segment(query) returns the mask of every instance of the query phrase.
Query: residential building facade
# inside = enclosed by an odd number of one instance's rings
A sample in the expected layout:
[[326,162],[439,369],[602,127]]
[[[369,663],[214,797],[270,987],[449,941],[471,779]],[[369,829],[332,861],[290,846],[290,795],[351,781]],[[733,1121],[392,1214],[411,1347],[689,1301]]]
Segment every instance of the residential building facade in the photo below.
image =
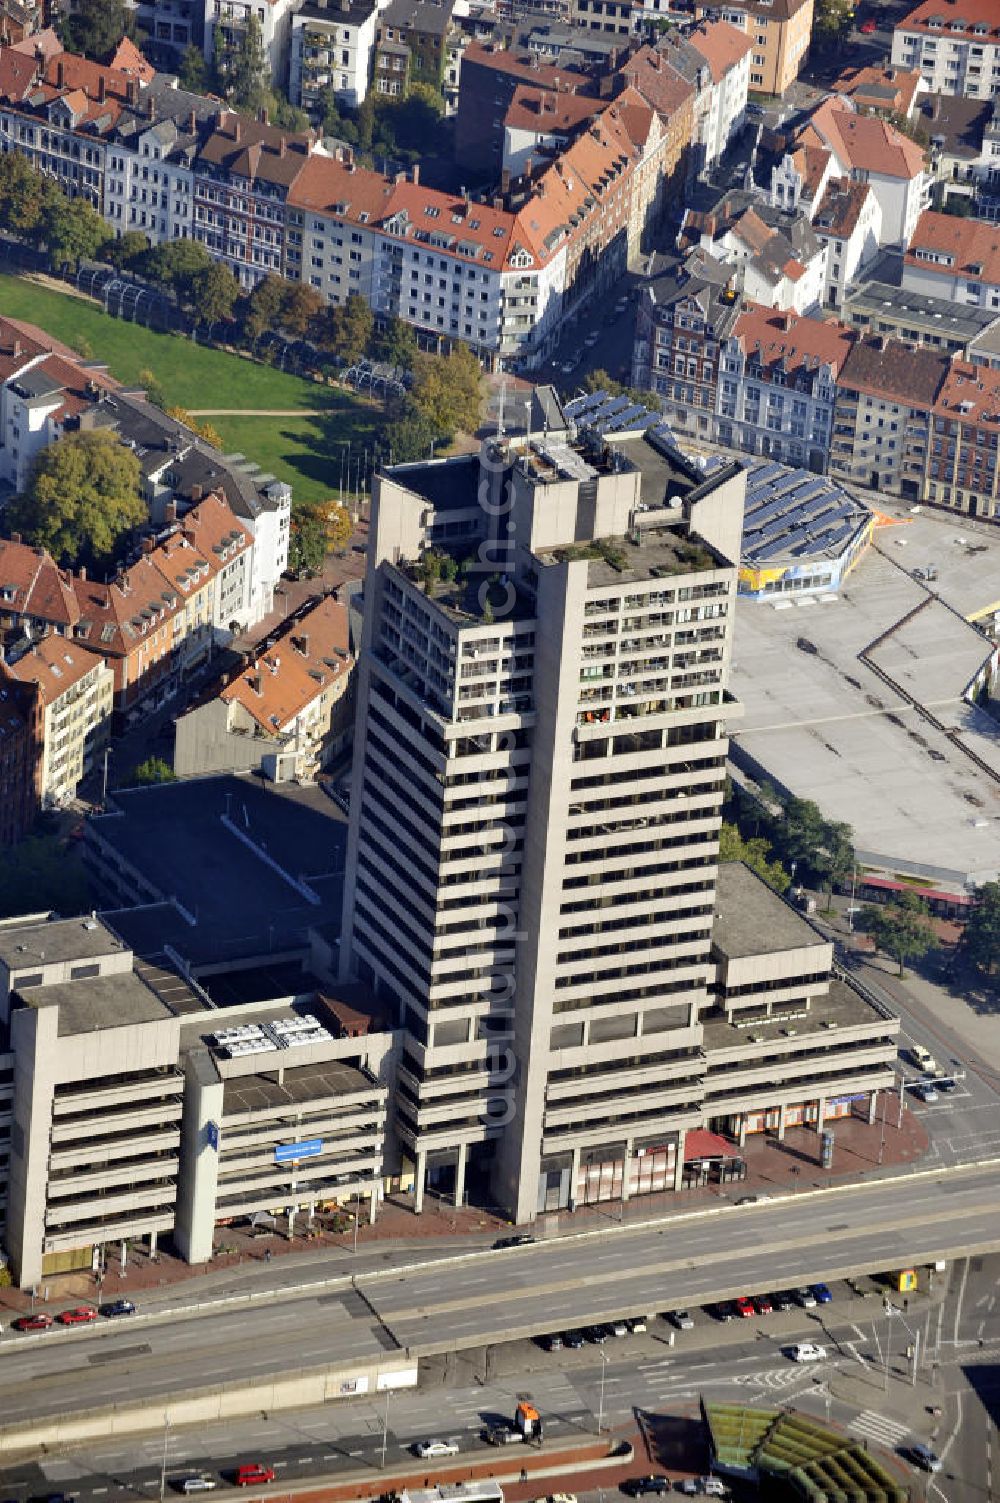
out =
[[41,765],[44,734],[43,707],[37,687],[34,683],[23,684],[5,674],[0,664],[0,791],[0,847],[15,844],[28,834],[41,807]]
[[292,103],[304,109],[314,118],[321,117],[327,98],[332,97],[349,108],[357,108],[366,97],[371,79],[379,10],[375,0],[309,0],[293,14],[291,31],[289,93]]
[[948,359],[930,348],[912,348],[888,337],[876,335],[857,339],[848,354],[838,379],[829,472],[842,480],[914,501],[923,499],[931,437],[932,410],[948,370]]
[[813,0],[696,0],[695,13],[699,19],[706,17],[720,18],[743,30],[753,43],[750,63],[749,86],[754,92],[781,96],[799,75],[809,49],[813,20]]
[[655,391],[661,399],[665,417],[676,432],[707,439],[713,435],[722,346],[738,317],[741,301],[733,271],[697,253],[686,263],[684,279],[677,279],[672,266],[665,274],[656,275],[655,268],[643,287],[638,308],[631,381],[634,387]]
[[828,468],[838,377],[855,340],[852,330],[830,318],[822,322],[786,311],[777,313],[750,305],[741,312],[720,350],[716,432],[720,444],[822,473]]
[[904,247],[909,243],[920,216],[929,203],[930,185],[923,149],[880,116],[860,113],[849,99],[836,97],[825,100],[815,109],[796,137],[796,144],[829,150],[837,176],[858,183],[867,183],[877,198],[881,213],[881,244]]
[[50,634],[0,665],[0,680],[34,686],[42,702],[42,745],[40,793],[43,804],[49,807],[65,806],[75,797],[79,784],[94,770],[109,739],[113,706],[113,676],[102,658],[78,643]]
[[974,98],[1000,97],[1000,19],[991,0],[920,0],[919,4],[895,25],[892,44],[892,63],[900,67],[919,70],[926,89]]
[[902,285],[905,290],[929,295],[966,306],[1000,311],[1000,243],[995,226],[973,219],[963,219],[928,209],[921,215],[907,248],[903,262]]

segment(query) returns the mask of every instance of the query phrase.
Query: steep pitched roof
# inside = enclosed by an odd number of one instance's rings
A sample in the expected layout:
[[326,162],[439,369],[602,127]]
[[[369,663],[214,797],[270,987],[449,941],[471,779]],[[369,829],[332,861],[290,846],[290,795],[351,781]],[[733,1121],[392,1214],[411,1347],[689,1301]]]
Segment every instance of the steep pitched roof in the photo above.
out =
[[[905,262],[919,268],[923,272],[936,272],[1000,286],[1000,226],[973,219],[961,219],[932,210],[925,210],[920,217],[905,255]],[[920,257],[921,250],[945,259],[936,263]]]
[[33,548],[14,539],[0,540],[0,609],[47,622],[58,628],[69,629],[79,621],[79,610],[71,578],[63,573],[46,550]]
[[606,101],[585,95],[547,89],[523,83],[516,87],[504,119],[505,126],[514,129],[534,132],[540,134],[568,134],[605,107]]
[[716,85],[753,50],[753,42],[747,34],[725,20],[702,21],[687,34],[687,40],[704,58],[709,66],[713,81]]
[[985,27],[985,34],[993,41],[1000,39],[1000,19],[995,0],[923,0],[901,20],[896,23],[896,31],[949,32],[953,26],[961,25],[966,36],[976,37],[975,27]]
[[148,84],[155,76],[156,71],[131,39],[126,36],[121,39],[109,64],[110,68],[118,70],[127,77],[136,78],[143,84]]
[[806,140],[815,140],[830,147],[843,167],[900,179],[913,179],[923,170],[925,163],[924,152],[919,146],[880,117],[858,114],[845,99],[831,98],[823,101],[813,113],[804,133]]
[[981,426],[994,433],[1000,432],[1000,370],[972,364],[958,359],[953,359],[942,387],[938,394],[934,409],[937,414],[977,426]]
[[695,85],[682,75],[663,51],[651,46],[643,46],[635,51],[622,66],[621,73],[663,118],[667,119],[695,97]]
[[875,335],[857,339],[849,352],[840,374],[838,386],[916,407],[928,408],[932,406],[947,374],[949,363],[948,357],[924,346],[914,348],[897,340]]
[[736,321],[731,336],[740,340],[745,353],[767,369],[781,364],[787,374],[802,369],[813,372],[819,364],[830,365],[835,378],[842,367],[857,336],[851,328],[835,319],[818,320],[788,311],[775,311],[750,302]]
[[853,100],[860,107],[909,115],[922,82],[920,70],[908,70],[892,66],[884,67],[848,67],[833,84],[834,93]]
[[61,636],[53,633],[40,640],[13,662],[6,664],[9,675],[22,683],[33,683],[37,685],[45,705],[52,705],[103,661],[99,656],[84,647]]
[[853,182],[845,178],[835,178],[829,181],[813,216],[813,227],[823,235],[839,239],[849,239],[856,227],[869,198],[874,196],[874,191],[869,183]]
[[219,697],[226,703],[238,703],[271,736],[280,734],[315,700],[349,672],[352,664],[349,648],[349,620],[347,607],[330,594],[294,623],[283,636],[223,689]]

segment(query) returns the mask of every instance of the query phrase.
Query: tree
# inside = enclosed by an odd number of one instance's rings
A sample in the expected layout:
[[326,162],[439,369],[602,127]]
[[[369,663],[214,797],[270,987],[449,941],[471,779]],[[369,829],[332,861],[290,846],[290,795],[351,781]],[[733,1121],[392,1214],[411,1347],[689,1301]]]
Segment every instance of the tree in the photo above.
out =
[[154,372],[148,368],[143,368],[138,373],[137,382],[146,392],[147,400],[153,405],[162,409],[166,404],[165,394],[162,385]]
[[314,319],[318,317],[326,307],[326,302],[321,293],[307,283],[288,280],[283,283],[282,290],[283,294],[280,310],[280,321],[282,328],[290,334],[301,338],[307,334]]
[[5,852],[0,867],[0,917],[54,909],[67,913],[86,912],[92,904],[87,879],[77,854],[67,852],[65,841],[53,835],[34,834]]
[[778,893],[785,893],[792,880],[779,861],[772,858],[772,851],[766,840],[760,837],[745,840],[735,825],[725,822],[721,825],[720,836],[719,861],[742,861]]
[[182,304],[191,304],[195,276],[214,264],[208,250],[200,243],[187,239],[177,239],[154,246],[143,260],[142,269],[143,275],[153,282],[174,292]]
[[221,262],[215,261],[192,274],[189,283],[189,297],[199,323],[209,325],[229,320],[232,316],[234,306],[239,296],[239,286],[231,270]]
[[272,105],[269,111],[270,122],[284,130],[296,132],[306,132],[310,127],[309,117],[305,111],[293,105],[280,90],[274,89],[272,93]]
[[72,9],[62,22],[62,41],[68,50],[81,53],[94,60],[102,61],[112,54],[124,36],[135,36],[134,13],[123,0],[73,0]]
[[139,230],[128,230],[118,237],[111,236],[100,249],[100,258],[116,267],[120,271],[139,269],[150,248],[149,238]]
[[379,360],[406,370],[412,370],[419,348],[414,327],[395,315],[391,315],[383,331],[372,338],[372,352]]
[[436,431],[429,419],[410,404],[405,404],[396,417],[391,420],[385,429],[385,440],[392,463],[402,464],[425,460],[429,457],[432,445],[438,436]]
[[376,115],[374,96],[370,89],[358,108],[357,115],[358,144],[363,151],[369,152],[373,144]]
[[111,560],[124,534],[146,521],[146,508],[140,491],[141,473],[138,457],[114,435],[102,429],[71,433],[42,451],[35,460],[27,490],[11,503],[4,520],[34,545],[44,547],[59,560]]
[[853,26],[855,12],[851,0],[816,0],[813,23],[813,40],[823,50],[831,49],[847,37]]
[[903,892],[892,902],[884,906],[865,905],[858,916],[857,928],[873,937],[877,947],[898,960],[900,977],[905,975],[905,961],[921,957],[933,945],[935,937],[928,904],[914,892]]
[[215,66],[219,81],[229,103],[239,112],[253,114],[272,110],[274,102],[271,86],[270,62],[263,44],[261,24],[254,13],[250,10],[246,22],[234,44],[226,47],[220,28],[216,30]]
[[276,274],[270,273],[256,285],[246,300],[243,313],[243,328],[248,339],[255,341],[265,332],[278,326],[284,298],[284,280]]
[[87,200],[81,198],[69,199],[60,193],[49,201],[42,213],[41,235],[46,246],[51,266],[56,269],[69,265],[75,269],[82,259],[94,259],[106,239],[107,227],[103,218]]
[[189,429],[213,447],[220,449],[224,446],[221,434],[208,422],[199,423],[186,408],[179,405],[174,405],[166,409],[166,415]]
[[177,775],[169,764],[161,758],[155,756],[151,756],[136,766],[132,775],[135,784],[142,786],[171,782],[177,780]]
[[374,326],[374,316],[368,303],[360,294],[351,293],[343,306],[331,305],[324,309],[313,321],[314,337],[321,348],[337,355],[349,366],[362,357],[370,342]]
[[323,518],[313,507],[301,506],[296,508],[292,517],[289,542],[289,569],[297,576],[321,573],[328,548],[327,529]]
[[317,510],[324,524],[328,548],[334,552],[340,552],[345,549],[353,532],[353,524],[349,511],[342,505],[331,498],[319,506]]
[[450,437],[460,430],[473,434],[480,426],[482,407],[482,372],[478,361],[465,345],[457,345],[448,356],[419,354],[414,366],[414,379],[411,395],[413,405],[434,427],[438,435]]
[[192,43],[184,52],[178,74],[179,81],[181,88],[194,93],[203,94],[207,92],[210,82],[208,69],[202,49]]
[[31,238],[40,227],[43,209],[48,198],[59,191],[51,180],[42,178],[31,165],[26,156],[17,151],[0,155],[0,229],[20,237]]
[[994,881],[986,883],[978,889],[973,906],[967,920],[962,941],[963,946],[972,963],[989,975],[993,974],[1000,961],[1000,883]]

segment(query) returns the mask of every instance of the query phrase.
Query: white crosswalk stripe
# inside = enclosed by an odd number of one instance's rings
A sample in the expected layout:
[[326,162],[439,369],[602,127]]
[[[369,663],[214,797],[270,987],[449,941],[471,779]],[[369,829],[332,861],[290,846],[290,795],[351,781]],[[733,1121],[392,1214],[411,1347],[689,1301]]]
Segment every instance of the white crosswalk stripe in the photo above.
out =
[[871,1439],[880,1444],[890,1447],[896,1447],[903,1438],[910,1433],[910,1427],[904,1422],[893,1420],[872,1410],[865,1410],[859,1414],[847,1426],[849,1433]]

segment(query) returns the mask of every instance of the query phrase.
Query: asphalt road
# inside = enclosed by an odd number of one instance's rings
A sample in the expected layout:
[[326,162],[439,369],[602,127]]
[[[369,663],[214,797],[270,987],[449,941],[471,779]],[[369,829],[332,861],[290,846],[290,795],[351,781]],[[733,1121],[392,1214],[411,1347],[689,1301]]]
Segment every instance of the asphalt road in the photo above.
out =
[[774,1202],[552,1240],[527,1248],[476,1254],[407,1272],[358,1275],[359,1298],[345,1287],[298,1292],[222,1309],[143,1311],[129,1321],[12,1339],[6,1334],[0,1374],[0,1409],[7,1425],[41,1416],[170,1395],[276,1373],[351,1361],[360,1352],[388,1348],[388,1337],[422,1355],[487,1345],[618,1314],[636,1314],[871,1269],[888,1269],[1000,1247],[999,1163],[982,1168],[950,1169],[933,1176],[907,1176],[818,1195],[791,1195]]
[[[606,1429],[629,1434],[641,1416],[692,1412],[700,1395],[758,1405],[789,1405],[837,1423],[853,1437],[898,1454],[915,1438],[932,1443],[943,1457],[945,1470],[935,1479],[910,1471],[915,1497],[931,1503],[985,1503],[995,1432],[993,1417],[980,1396],[995,1404],[1000,1315],[996,1281],[1000,1258],[955,1266],[947,1293],[913,1295],[900,1317],[887,1322],[878,1289],[862,1300],[835,1283],[833,1305],[720,1326],[696,1310],[694,1331],[674,1333],[662,1319],[650,1322],[648,1334],[551,1355],[525,1342],[506,1347],[503,1371],[477,1381],[463,1368],[448,1382],[441,1367],[430,1364],[427,1387],[378,1399],[131,1437],[110,1438],[2,1471],[5,1495],[22,1499],[63,1488],[86,1503],[159,1496],[161,1473],[167,1482],[196,1467],[226,1479],[237,1462],[266,1459],[288,1487],[316,1476],[381,1471],[383,1440],[387,1467],[403,1463],[414,1441],[432,1436],[456,1440],[463,1454],[482,1450],[478,1430],[483,1421],[511,1413],[518,1397],[530,1396],[544,1414],[547,1435],[559,1439],[595,1434],[600,1419]],[[826,1360],[810,1366],[792,1364],[784,1348],[794,1339],[820,1341],[827,1349]],[[906,1348],[916,1330],[922,1335],[916,1383],[911,1386]]]

